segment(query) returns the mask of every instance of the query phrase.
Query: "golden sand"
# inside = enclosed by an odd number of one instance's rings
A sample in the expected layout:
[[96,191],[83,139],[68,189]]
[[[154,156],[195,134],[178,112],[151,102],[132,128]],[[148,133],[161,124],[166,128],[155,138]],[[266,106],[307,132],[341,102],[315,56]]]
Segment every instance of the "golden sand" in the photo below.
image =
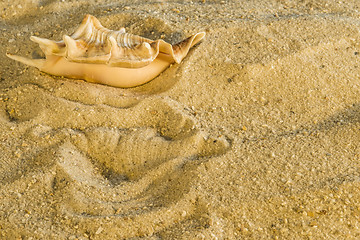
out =
[[[360,40],[359,3],[355,1],[221,1],[87,1],[5,1],[0,2],[0,44],[0,239],[311,239],[357,239],[360,234],[360,172]],[[125,27],[128,32],[153,39],[162,38],[173,44],[194,32],[206,31],[206,38],[192,50],[182,63],[173,65],[154,80],[137,88],[123,89],[52,76],[8,59],[5,52],[41,58],[41,50],[28,39],[32,35],[55,39],[72,33],[86,13],[94,15],[109,29]]]

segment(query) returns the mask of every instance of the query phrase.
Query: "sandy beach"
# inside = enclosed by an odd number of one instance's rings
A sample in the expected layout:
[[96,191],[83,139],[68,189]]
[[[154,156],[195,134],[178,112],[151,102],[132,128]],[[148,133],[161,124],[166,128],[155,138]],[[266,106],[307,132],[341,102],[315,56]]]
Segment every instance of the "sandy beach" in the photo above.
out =
[[[212,0],[185,1],[35,0],[2,0],[0,4],[0,219],[0,239],[102,239],[360,239],[360,2],[323,0],[224,1]],[[115,30],[124,27],[127,32],[152,39],[163,39],[170,43],[176,43],[198,32],[206,31],[206,37],[194,47],[180,64],[173,64],[152,81],[134,88],[118,88],[50,75],[6,57],[6,53],[36,58],[45,57],[38,45],[28,38],[34,36],[57,40],[74,32],[86,14],[94,15],[105,27]]]

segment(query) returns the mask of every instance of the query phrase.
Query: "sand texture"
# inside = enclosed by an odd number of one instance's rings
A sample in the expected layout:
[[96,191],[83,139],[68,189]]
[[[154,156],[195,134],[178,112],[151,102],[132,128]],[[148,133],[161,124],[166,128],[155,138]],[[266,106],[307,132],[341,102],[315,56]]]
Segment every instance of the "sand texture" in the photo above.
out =
[[[360,2],[323,0],[186,1],[34,0],[1,0],[0,5],[0,220],[0,239],[226,239],[360,239]],[[181,64],[174,64],[153,81],[135,88],[124,89],[89,83],[83,81],[51,76],[7,58],[6,53],[38,58],[43,56],[39,46],[28,39],[33,35],[60,41],[64,34],[70,35],[78,26],[86,13],[96,16],[105,27],[116,30],[125,27],[128,32],[150,38],[175,43],[197,32],[206,31],[206,38],[193,48]]]

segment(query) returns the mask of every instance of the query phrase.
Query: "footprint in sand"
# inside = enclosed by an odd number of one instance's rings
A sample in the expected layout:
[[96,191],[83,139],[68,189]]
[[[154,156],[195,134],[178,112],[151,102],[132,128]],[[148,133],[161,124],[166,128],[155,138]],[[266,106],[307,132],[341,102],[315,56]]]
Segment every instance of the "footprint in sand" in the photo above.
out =
[[[56,152],[52,171],[56,172],[50,184],[52,193],[61,200],[57,207],[58,214],[71,216],[71,220],[79,226],[79,231],[94,233],[99,229],[91,224],[92,218],[97,218],[100,222],[104,221],[103,230],[111,233],[112,237],[120,238],[150,235],[189,217],[200,207],[196,196],[190,185],[196,177],[196,167],[206,159],[225,153],[229,147],[229,142],[223,137],[212,137],[198,127],[196,119],[184,112],[180,104],[168,98],[149,97],[128,106],[116,107],[103,104],[85,104],[57,96],[42,88],[31,84],[27,84],[9,91],[6,111],[10,120],[31,125],[25,136],[44,149],[50,148]],[[38,154],[39,162],[46,162],[47,155]],[[45,139],[44,135],[51,136],[51,139]]]

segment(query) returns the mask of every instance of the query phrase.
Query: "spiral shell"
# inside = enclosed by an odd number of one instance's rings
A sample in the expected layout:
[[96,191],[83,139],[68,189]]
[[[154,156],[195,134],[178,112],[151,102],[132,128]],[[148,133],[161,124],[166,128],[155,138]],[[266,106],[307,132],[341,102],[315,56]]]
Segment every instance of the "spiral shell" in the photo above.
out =
[[29,39],[39,44],[47,59],[30,59],[14,55],[7,54],[8,57],[26,64],[35,67],[44,72],[54,75],[83,79],[92,82],[110,85],[117,87],[132,87],[140,85],[149,81],[155,77],[168,67],[172,63],[180,63],[187,54],[190,48],[201,40],[206,34],[201,32],[194,35],[177,44],[172,45],[162,40],[152,40],[125,32],[124,27],[117,31],[110,30],[102,26],[98,19],[90,15],[86,15],[80,26],[71,36],[64,35],[62,41],[55,41],[43,38],[33,36]]

